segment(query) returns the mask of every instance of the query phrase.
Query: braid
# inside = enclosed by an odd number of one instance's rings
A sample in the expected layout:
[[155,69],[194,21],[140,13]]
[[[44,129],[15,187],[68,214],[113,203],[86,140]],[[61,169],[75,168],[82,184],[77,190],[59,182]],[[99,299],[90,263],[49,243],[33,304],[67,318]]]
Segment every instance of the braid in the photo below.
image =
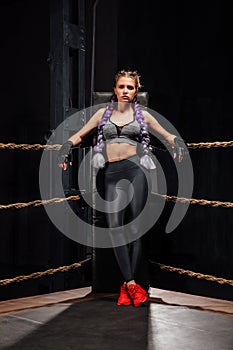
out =
[[103,150],[105,146],[105,144],[103,140],[103,128],[107,121],[111,116],[113,112],[114,106],[114,97],[112,97],[111,101],[107,106],[103,114],[101,121],[98,126],[98,130],[97,143],[93,148],[95,153],[92,159],[91,163],[93,167],[99,169],[99,168],[103,168],[105,165],[105,159],[102,153]]
[[148,154],[149,152],[149,147],[150,139],[148,129],[148,125],[145,123],[143,114],[137,100],[134,103],[134,108],[136,115],[136,119],[138,122],[141,128],[140,134],[141,138],[141,142],[143,149],[143,154]]
[[138,122],[141,128],[140,134],[141,138],[141,142],[143,150],[143,155],[140,159],[140,164],[143,166],[147,169],[155,169],[156,167],[155,163],[154,162],[149,154],[149,150],[150,138],[148,130],[148,126],[145,122],[143,114],[141,109],[139,106],[137,99],[135,99],[134,106],[135,113],[136,115],[136,119]]
[[102,152],[104,148],[103,133],[103,128],[107,121],[111,116],[113,112],[114,106],[114,98],[112,98],[110,104],[108,104],[102,117],[101,121],[98,126],[98,130],[97,143],[94,147],[94,151],[97,152]]

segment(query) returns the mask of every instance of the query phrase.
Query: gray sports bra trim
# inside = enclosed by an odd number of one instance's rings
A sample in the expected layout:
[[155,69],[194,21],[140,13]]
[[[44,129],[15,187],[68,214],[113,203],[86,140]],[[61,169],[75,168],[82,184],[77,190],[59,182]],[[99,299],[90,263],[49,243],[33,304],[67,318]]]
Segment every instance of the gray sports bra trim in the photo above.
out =
[[134,119],[130,122],[126,124],[121,127],[118,126],[109,118],[103,128],[103,136],[106,143],[116,143],[118,142],[123,143],[127,143],[133,145],[137,145],[138,142],[140,142],[140,130],[141,130],[140,126],[134,115]]

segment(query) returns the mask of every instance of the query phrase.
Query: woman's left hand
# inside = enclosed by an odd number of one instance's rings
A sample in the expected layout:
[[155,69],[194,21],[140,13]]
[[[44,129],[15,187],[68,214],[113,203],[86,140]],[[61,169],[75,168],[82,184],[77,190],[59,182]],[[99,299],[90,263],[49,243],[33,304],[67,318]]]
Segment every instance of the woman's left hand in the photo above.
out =
[[184,140],[179,137],[176,136],[174,139],[174,146],[172,146],[173,155],[174,159],[178,159],[178,162],[181,162],[186,158],[188,154],[188,150],[186,145],[184,141]]

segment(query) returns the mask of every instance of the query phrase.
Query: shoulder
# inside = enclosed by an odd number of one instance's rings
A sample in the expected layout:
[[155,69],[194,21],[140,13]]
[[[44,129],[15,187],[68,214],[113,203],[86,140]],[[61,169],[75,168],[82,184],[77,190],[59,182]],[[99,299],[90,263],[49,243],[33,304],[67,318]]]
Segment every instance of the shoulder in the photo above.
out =
[[142,113],[144,117],[145,122],[149,124],[153,121],[154,117],[146,110],[144,109],[143,108]]
[[101,114],[102,116],[105,111],[105,108],[103,107],[99,109],[98,109],[97,113]]
[[105,108],[101,108],[97,110],[93,115],[91,119],[93,119],[99,122],[100,122],[105,111]]

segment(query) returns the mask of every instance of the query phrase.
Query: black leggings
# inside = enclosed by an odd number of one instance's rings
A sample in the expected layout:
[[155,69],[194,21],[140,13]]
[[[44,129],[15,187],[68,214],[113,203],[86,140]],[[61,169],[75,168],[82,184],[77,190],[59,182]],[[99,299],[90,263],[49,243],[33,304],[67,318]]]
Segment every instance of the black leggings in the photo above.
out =
[[142,252],[142,246],[140,230],[140,220],[138,221],[138,216],[144,207],[147,200],[150,189],[150,178],[147,169],[142,169],[139,163],[139,157],[136,155],[120,161],[114,162],[107,162],[105,169],[105,183],[106,217],[116,258],[123,277],[126,282],[135,279],[136,273]]

